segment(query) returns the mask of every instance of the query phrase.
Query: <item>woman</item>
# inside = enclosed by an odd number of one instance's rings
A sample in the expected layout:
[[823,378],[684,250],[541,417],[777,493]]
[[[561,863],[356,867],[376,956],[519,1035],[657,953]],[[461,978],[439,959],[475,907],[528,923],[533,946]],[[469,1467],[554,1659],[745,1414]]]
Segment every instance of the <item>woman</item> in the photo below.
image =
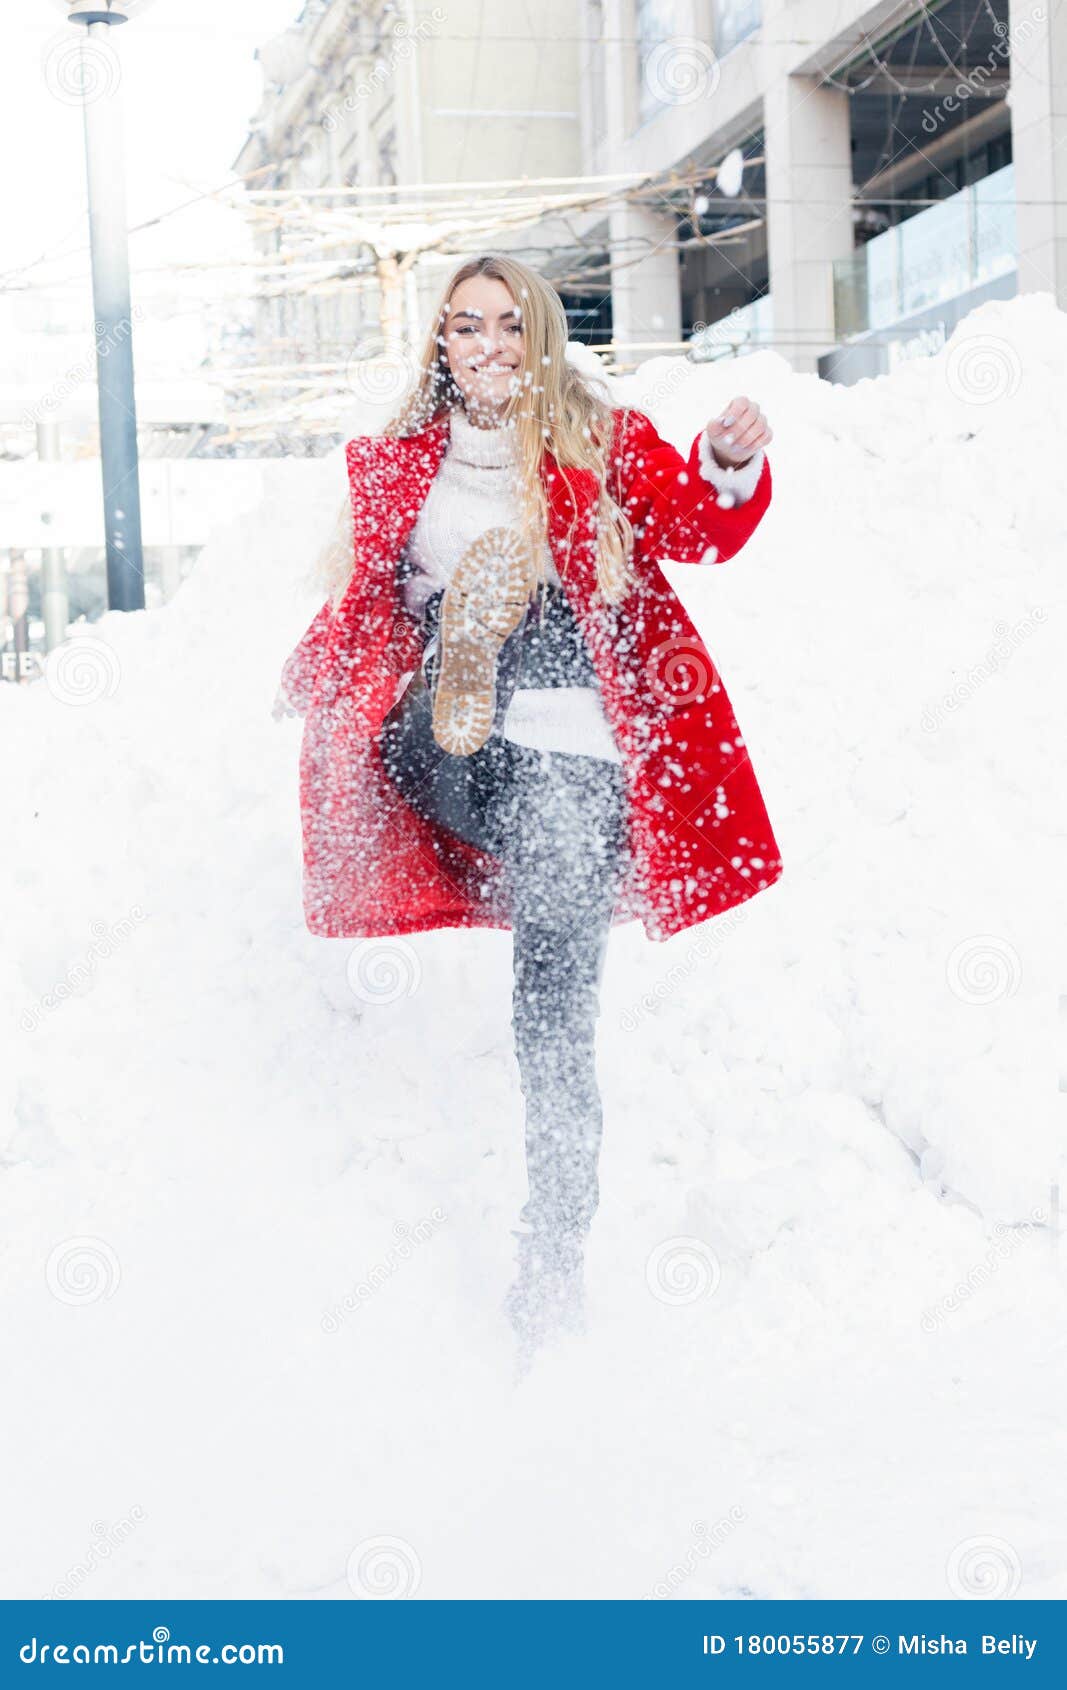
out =
[[490,254],[460,265],[444,290],[410,398],[382,435],[354,438],[346,447],[349,488],[330,554],[338,569],[331,595],[284,667],[279,708],[307,714],[300,762],[307,925],[315,935],[376,937],[454,926],[510,927],[514,938],[513,1028],[526,1116],[527,1201],[521,1214],[519,1274],[506,1303],[526,1356],[552,1326],[580,1327],[582,1246],[598,1203],[597,1170],[602,1120],[593,1056],[597,1002],[609,927],[636,918],[656,940],[721,913],[776,881],[782,862],[731,705],[700,638],[658,566],[660,561],[723,561],[739,551],[771,500],[767,421],[752,400],[738,398],[695,437],[686,461],[637,409],[613,407],[568,361],[565,309],[551,286],[515,258]]

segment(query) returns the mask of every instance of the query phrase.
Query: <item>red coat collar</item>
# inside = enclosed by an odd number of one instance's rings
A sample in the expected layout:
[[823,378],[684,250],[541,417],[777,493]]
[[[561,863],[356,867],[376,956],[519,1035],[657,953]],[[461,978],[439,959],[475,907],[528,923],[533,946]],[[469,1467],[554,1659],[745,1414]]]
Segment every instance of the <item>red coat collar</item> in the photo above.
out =
[[[545,488],[548,510],[548,538],[560,577],[574,585],[584,600],[595,581],[596,478],[593,471],[575,467],[561,468],[552,452],[546,450],[542,459],[541,478]],[[405,535],[414,523],[449,444],[449,416],[447,410],[418,431],[404,437],[375,436],[375,444],[383,445],[399,479],[416,494],[416,507],[406,510]]]

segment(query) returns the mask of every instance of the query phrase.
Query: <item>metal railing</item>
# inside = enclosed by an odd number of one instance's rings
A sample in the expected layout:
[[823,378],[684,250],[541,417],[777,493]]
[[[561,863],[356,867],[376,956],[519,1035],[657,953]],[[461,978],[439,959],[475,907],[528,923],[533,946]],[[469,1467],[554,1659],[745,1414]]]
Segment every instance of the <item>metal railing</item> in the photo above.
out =
[[1017,267],[1014,168],[1008,165],[872,239],[848,258],[833,261],[835,331],[842,340],[890,327],[929,307],[951,299]]

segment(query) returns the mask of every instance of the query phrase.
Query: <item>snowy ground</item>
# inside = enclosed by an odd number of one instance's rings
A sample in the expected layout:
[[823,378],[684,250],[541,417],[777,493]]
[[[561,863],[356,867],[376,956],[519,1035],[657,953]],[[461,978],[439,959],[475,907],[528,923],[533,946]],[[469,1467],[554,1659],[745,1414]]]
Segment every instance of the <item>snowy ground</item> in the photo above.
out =
[[838,1597],[1067,1596],[1061,1415],[1067,1379],[1055,1197],[1064,1104],[1053,1057],[1062,952],[1062,571],[1061,460],[1067,425],[1067,318],[1043,295],[975,312],[941,356],[847,391],[795,376],[772,354],[703,369],[658,359],[621,387],[680,445],[738,389],[755,395],[773,420],[774,506],[754,542],[728,566],[671,570],[722,669],[784,850],[785,879],[738,912],[658,946],[629,926],[611,937],[599,1049],[607,1110],[601,1205],[589,1252],[590,1329],[514,1385],[502,1301],[523,1179],[506,933],[441,933],[375,946],[311,939],[301,920],[296,773],[300,723],[268,718],[280,665],[319,604],[305,571],[343,470],[335,453],[310,511],[304,478],[280,478],[268,506],[220,531],[169,608],[102,622],[38,685],[0,688],[5,767],[6,937],[0,979],[16,1046],[0,1067],[0,1281],[10,1366],[5,1405],[7,1597]]

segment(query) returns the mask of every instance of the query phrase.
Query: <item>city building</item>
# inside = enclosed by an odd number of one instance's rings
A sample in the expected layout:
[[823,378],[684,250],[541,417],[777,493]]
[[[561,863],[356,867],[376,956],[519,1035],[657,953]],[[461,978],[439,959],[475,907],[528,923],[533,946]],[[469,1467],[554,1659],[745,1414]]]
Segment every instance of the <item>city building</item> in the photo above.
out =
[[[694,355],[718,356],[769,343],[799,368],[850,381],[937,346],[975,303],[1025,290],[1067,291],[1067,217],[1058,144],[1065,132],[1057,89],[1067,84],[1067,9],[1017,0],[581,0],[574,6],[488,8],[463,0],[438,8],[377,0],[311,0],[293,27],[261,52],[265,98],[236,166],[252,187],[361,189],[358,199],[338,200],[338,242],[351,226],[350,270],[338,275],[336,251],[321,286],[279,281],[277,296],[264,302],[261,340],[284,354],[336,358],[378,331],[414,333],[448,258],[428,246],[414,261],[375,227],[374,211],[418,188],[423,212],[433,185],[471,183],[471,205],[496,182],[611,179],[623,184],[611,199],[559,218],[511,219],[478,243],[527,255],[557,282],[578,338],[609,347],[617,366],[692,342]],[[281,217],[269,238],[279,254],[290,236]]]
[[[261,353],[343,362],[379,337],[414,335],[455,256],[435,250],[450,217],[485,210],[491,246],[519,249],[524,231],[509,227],[515,208],[503,207],[496,222],[485,195],[492,184],[570,180],[580,173],[579,95],[574,4],[556,0],[532,8],[453,0],[442,6],[387,0],[309,0],[292,27],[257,52],[264,80],[262,103],[234,165],[251,195],[267,189],[280,206],[277,222],[258,237],[263,255],[280,261],[273,296],[261,300],[257,338]],[[299,226],[285,189],[311,197],[318,209],[314,240],[308,243],[319,273],[305,265],[296,286],[284,273],[298,257]],[[564,229],[545,227],[536,239],[550,247],[567,239]],[[410,224],[397,217],[406,202],[417,208]],[[323,224],[331,220],[332,240],[323,241]]]
[[1067,305],[1067,196],[1064,191],[1062,88],[1067,85],[1067,8],[1021,0],[886,0],[873,6],[857,0],[584,0],[582,168],[652,170],[663,194],[616,208],[596,226],[611,266],[612,319],[616,341],[695,340],[709,354],[770,343],[799,368],[847,381],[889,369],[898,358],[936,348],[958,320],[983,299],[1046,289]]

